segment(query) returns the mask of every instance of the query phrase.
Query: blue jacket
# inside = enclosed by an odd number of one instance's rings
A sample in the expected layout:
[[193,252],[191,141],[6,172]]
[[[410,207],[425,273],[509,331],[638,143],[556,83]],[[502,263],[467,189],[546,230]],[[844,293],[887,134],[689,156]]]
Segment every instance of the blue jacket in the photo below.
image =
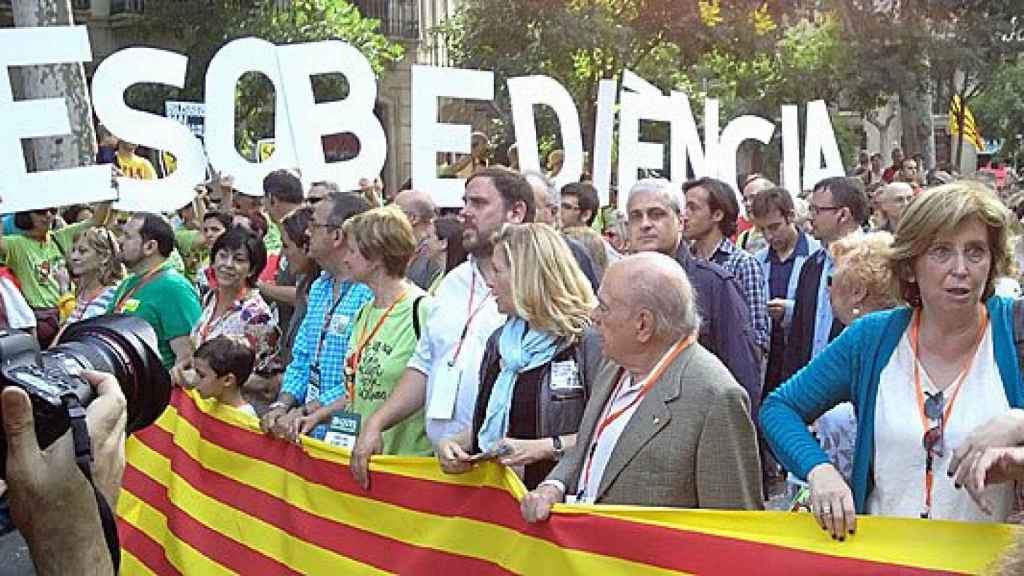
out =
[[[875,407],[880,375],[905,332],[912,316],[911,308],[902,307],[868,315],[852,324],[821,353],[767,398],[761,408],[760,419],[764,435],[782,464],[800,478],[805,479],[810,470],[819,464],[829,462],[828,457],[808,431],[806,425],[840,402],[851,401],[855,407],[858,422],[853,471],[851,481],[857,513],[865,513],[867,497],[872,488]],[[1014,337],[1013,299],[994,296],[987,301],[995,359],[1010,407],[1024,408],[1024,394]]]
[[[785,312],[780,326],[776,326],[776,322],[772,320],[772,330],[781,329],[788,331],[793,319],[797,291],[800,274],[805,262],[821,248],[820,242],[805,232],[800,232],[800,237],[804,238],[807,246],[807,254],[799,254],[795,256],[793,267],[788,281],[786,297],[791,302],[785,308]],[[771,300],[770,279],[771,275],[770,248],[764,248],[756,253],[755,257],[761,265],[764,273],[765,285],[765,290]]]

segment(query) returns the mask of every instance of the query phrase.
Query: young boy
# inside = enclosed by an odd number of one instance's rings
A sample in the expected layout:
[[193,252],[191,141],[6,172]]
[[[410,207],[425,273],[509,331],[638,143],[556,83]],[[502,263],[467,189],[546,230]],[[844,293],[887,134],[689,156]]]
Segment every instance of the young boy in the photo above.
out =
[[254,363],[254,352],[243,340],[220,336],[203,343],[194,353],[193,364],[197,378],[195,387],[202,398],[213,398],[222,403],[229,405],[257,418],[256,410],[242,397],[242,385],[250,376]]

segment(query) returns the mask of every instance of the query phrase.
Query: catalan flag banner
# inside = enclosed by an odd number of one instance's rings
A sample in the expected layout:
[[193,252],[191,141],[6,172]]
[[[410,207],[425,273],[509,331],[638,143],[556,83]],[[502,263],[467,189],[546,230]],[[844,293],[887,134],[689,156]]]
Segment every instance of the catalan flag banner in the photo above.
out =
[[858,520],[858,533],[844,542],[833,542],[806,513],[705,511],[614,506],[558,505],[547,522],[530,526],[521,519],[518,501],[525,490],[512,471],[489,462],[460,477],[443,474],[435,460],[424,458],[374,457],[369,492],[356,485],[347,467],[347,453],[312,439],[296,446],[261,435],[253,418],[176,390],[171,405],[157,423],[128,441],[128,462],[118,508],[123,574],[272,575],[303,574],[592,574],[599,575],[694,574],[757,574],[761,576],[803,574],[975,574],[996,560],[1017,534],[1011,526],[864,517]]
[[976,124],[972,113],[968,107],[963,106],[962,100],[959,95],[955,95],[952,99],[949,112],[950,123],[949,130],[951,135],[956,135],[960,133],[959,130],[958,119],[961,113],[961,108],[963,108],[963,134],[964,140],[968,141],[979,151],[983,151],[986,147]]

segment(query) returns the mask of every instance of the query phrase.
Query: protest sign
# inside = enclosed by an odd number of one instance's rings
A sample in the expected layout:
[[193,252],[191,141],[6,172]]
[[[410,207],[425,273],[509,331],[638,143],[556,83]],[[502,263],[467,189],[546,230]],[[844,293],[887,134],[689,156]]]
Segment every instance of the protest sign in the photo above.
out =
[[201,102],[193,102],[165,101],[165,116],[173,119],[188,127],[195,136],[202,139],[204,135],[205,113],[205,104]]
[[[151,48],[125,48],[99,63],[93,81],[92,98],[97,117],[117,137],[174,155],[177,170],[162,179],[147,181],[120,178],[116,207],[127,210],[173,210],[189,202],[194,183],[204,181],[208,163],[218,172],[234,175],[237,188],[244,194],[262,195],[262,180],[269,172],[282,168],[299,168],[305,185],[318,180],[332,180],[343,189],[356,189],[361,178],[378,176],[387,158],[388,144],[382,125],[374,113],[378,85],[368,60],[353,46],[336,40],[278,46],[255,37],[229,41],[214,56],[205,74],[205,103],[167,102],[167,118],[131,109],[124,103],[125,90],[138,83],[151,83],[183,87],[188,56]],[[712,176],[735,186],[737,148],[746,140],[769,144],[776,128],[772,120],[748,115],[730,120],[722,130],[717,100],[704,99],[703,130],[698,129],[688,95],[675,91],[666,94],[626,69],[619,94],[614,79],[599,84],[593,160],[594,182],[605,204],[612,178],[615,108],[619,104],[618,189],[628,191],[641,170],[664,173],[677,185],[691,177]],[[0,174],[0,193],[8,210],[114,198],[107,172],[97,166],[27,174],[19,140],[68,132],[67,107],[55,100],[13,102],[7,67],[59,62],[89,61],[92,57],[84,27],[67,26],[0,30]],[[439,120],[439,99],[492,100],[494,93],[493,72],[414,65],[412,69],[411,146],[413,186],[431,193],[439,206],[460,206],[464,184],[460,179],[438,177],[438,153],[470,153],[471,127]],[[577,179],[585,168],[579,113],[566,88],[547,76],[524,76],[508,79],[514,127],[523,168],[539,169],[534,108],[548,105],[556,113],[565,161],[555,183],[560,186]],[[802,169],[796,106],[782,106],[783,185],[794,191],[806,189],[823,177],[844,174],[826,104],[819,100],[807,104]],[[241,76],[252,71],[265,75],[275,87],[274,151],[257,162],[240,155],[235,138],[236,87]],[[316,103],[313,96],[311,77],[331,73],[344,75],[350,90],[343,100]],[[664,165],[666,143],[640,141],[640,125],[645,122],[668,123],[668,167]],[[325,153],[323,139],[341,135],[358,143],[353,154]],[[619,207],[624,207],[628,194],[619,194]],[[141,60],[151,64],[142,68],[131,64]]]

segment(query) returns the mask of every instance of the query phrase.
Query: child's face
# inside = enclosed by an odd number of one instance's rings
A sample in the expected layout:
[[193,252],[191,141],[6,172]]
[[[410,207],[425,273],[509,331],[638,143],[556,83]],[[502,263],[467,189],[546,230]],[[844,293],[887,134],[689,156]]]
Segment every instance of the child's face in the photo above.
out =
[[193,363],[197,376],[196,389],[202,398],[209,399],[211,398],[220,399],[224,392],[225,388],[232,385],[233,377],[229,374],[222,376],[218,376],[209,365],[208,361],[202,358],[195,358]]

